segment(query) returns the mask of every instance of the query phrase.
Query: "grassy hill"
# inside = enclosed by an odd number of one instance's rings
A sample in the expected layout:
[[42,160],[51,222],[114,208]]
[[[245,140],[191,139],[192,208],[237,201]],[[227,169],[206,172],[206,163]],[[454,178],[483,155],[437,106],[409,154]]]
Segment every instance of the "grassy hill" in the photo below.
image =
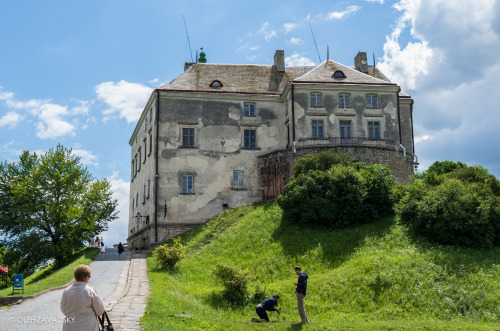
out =
[[[146,311],[141,323],[147,330],[336,330],[500,330],[500,248],[488,251],[436,246],[408,236],[402,227],[395,223],[394,217],[389,217],[372,224],[344,230],[330,230],[322,228],[301,228],[281,221],[282,210],[274,203],[235,208],[228,211],[193,231],[182,235],[182,242],[187,248],[186,258],[177,265],[175,270],[169,273],[159,270],[152,258],[148,256],[148,272],[151,292]],[[267,297],[279,292],[282,311],[280,318],[276,313],[269,313],[272,323],[252,324],[249,319],[256,316],[255,307],[258,302],[251,302],[241,307],[231,307],[223,301],[220,294],[223,289],[210,274],[217,262],[249,270],[254,279],[250,287],[250,296],[259,289],[265,291]],[[293,270],[294,265],[300,265],[309,276],[305,306],[311,325],[300,326],[293,284],[298,279]]]

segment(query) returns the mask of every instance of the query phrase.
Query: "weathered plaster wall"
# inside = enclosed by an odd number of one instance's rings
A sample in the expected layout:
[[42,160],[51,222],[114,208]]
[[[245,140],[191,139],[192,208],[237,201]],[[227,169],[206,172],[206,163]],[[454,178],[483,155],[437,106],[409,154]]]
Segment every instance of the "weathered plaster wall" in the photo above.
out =
[[[351,121],[351,137],[368,137],[368,121],[380,121],[380,130],[381,138],[399,142],[399,138],[397,112],[397,93],[390,88],[387,92],[382,89],[370,91],[348,88],[335,88],[313,87],[309,86],[303,87],[299,85],[295,87],[294,97],[295,101],[296,135],[296,140],[301,141],[311,139],[312,135],[311,122],[314,119],[323,119],[325,124],[324,129],[325,137],[340,137],[340,121]],[[319,92],[323,94],[323,107],[310,107],[310,92]],[[366,109],[365,94],[378,94],[379,107],[374,109]],[[338,108],[339,93],[348,93],[351,98],[351,108]]]
[[[181,96],[164,95],[161,99],[159,130],[159,200],[162,204],[166,201],[168,208],[167,218],[160,216],[161,224],[196,224],[216,216],[224,210],[242,204],[249,204],[260,200],[260,190],[257,163],[257,155],[286,147],[283,103],[276,97],[257,99],[243,96],[242,100],[206,99],[185,99]],[[257,133],[257,149],[245,149],[243,143],[243,129],[255,129]],[[182,126],[195,128],[195,148],[182,147]],[[244,171],[244,189],[232,189],[232,174],[234,170]],[[182,194],[182,175],[193,175],[193,194]],[[243,107],[245,102],[255,103],[255,117],[243,117]]]

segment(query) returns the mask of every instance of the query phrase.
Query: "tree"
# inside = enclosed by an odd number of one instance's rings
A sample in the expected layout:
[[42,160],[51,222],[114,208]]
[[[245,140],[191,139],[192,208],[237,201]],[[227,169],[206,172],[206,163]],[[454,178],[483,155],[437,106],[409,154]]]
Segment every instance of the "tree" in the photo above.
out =
[[110,184],[106,179],[96,180],[80,162],[80,158],[72,154],[71,150],[60,145],[41,156],[24,150],[17,163],[0,163],[0,231],[4,238],[4,244],[7,249],[5,259],[19,266],[20,270],[28,273],[40,265],[52,259],[59,265],[67,261],[74,251],[82,247],[87,239],[107,229],[107,223],[117,218],[117,201],[112,199]]

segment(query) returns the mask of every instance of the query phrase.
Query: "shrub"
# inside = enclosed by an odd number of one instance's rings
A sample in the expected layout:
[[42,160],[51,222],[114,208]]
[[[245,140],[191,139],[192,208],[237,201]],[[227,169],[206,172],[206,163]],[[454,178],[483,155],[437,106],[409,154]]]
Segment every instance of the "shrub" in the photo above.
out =
[[376,216],[384,216],[389,214],[392,212],[393,202],[393,197],[392,192],[394,184],[394,178],[391,169],[386,165],[379,165],[381,164],[371,165],[359,164],[361,175],[365,178],[367,189],[367,196],[364,203],[371,206],[376,213]]
[[246,301],[247,295],[247,289],[248,283],[250,279],[249,273],[246,269],[244,270],[238,270],[232,267],[224,265],[217,263],[212,272],[216,279],[220,281],[224,287],[224,298],[229,302],[235,305],[244,305]]
[[337,165],[348,165],[354,163],[348,154],[338,154],[331,151],[324,151],[316,154],[310,154],[298,160],[295,166],[294,171],[294,177],[298,177],[300,175],[305,174],[313,170],[325,171],[329,170],[332,166]]
[[366,215],[367,207],[364,203],[367,195],[366,181],[356,169],[352,166],[339,165],[332,167],[328,172],[320,171],[310,171],[306,174],[301,174],[285,186],[285,195],[279,197],[278,202],[284,212],[284,218],[292,222],[328,225],[336,227],[343,227],[362,222],[364,221]]
[[170,270],[174,268],[175,264],[183,258],[185,257],[185,250],[184,246],[180,243],[180,238],[175,238],[172,246],[169,246],[167,243],[160,245],[154,249],[153,254],[154,259],[162,268],[166,270]]
[[408,226],[411,231],[421,235],[434,242],[445,244],[491,248],[499,240],[500,218],[500,198],[494,195],[490,187],[484,183],[466,183],[454,178],[443,178],[442,183],[436,186],[430,185],[420,181],[415,181],[408,190],[408,194],[404,196],[397,208],[400,222]]

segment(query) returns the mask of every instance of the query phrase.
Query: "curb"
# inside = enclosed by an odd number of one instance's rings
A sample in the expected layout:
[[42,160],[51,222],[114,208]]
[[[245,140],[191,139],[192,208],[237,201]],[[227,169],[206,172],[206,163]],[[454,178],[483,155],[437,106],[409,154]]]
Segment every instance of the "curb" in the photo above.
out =
[[64,289],[72,285],[75,281],[74,278],[73,280],[66,284],[61,286],[45,290],[35,294],[27,296],[18,296],[4,297],[0,297],[0,307],[5,306],[9,304],[19,304],[24,301],[27,300],[33,299],[50,292],[58,290]]

